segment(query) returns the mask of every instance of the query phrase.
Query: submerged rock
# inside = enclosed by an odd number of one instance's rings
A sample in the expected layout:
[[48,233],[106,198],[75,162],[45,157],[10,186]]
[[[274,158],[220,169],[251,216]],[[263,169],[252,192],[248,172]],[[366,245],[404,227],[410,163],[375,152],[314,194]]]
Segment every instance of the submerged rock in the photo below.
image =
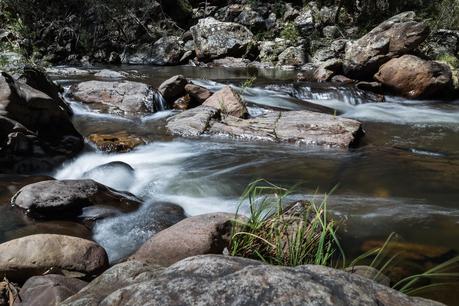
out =
[[92,134],[88,136],[88,140],[95,144],[98,149],[102,151],[110,153],[113,152],[127,152],[132,150],[136,147],[145,144],[145,141],[141,138],[134,135],[130,135],[126,132],[120,132],[112,134]]
[[235,217],[235,214],[219,213],[214,213],[190,217],[158,233],[143,244],[141,248],[130,258],[164,266],[168,266],[188,257],[207,254],[222,254],[224,249],[229,246],[232,225],[232,221]]
[[21,305],[25,306],[40,305],[44,306],[49,305],[56,305],[71,296],[75,294],[87,285],[89,283],[78,279],[55,274],[49,274],[51,275],[35,276],[27,280],[20,290],[18,301],[13,305]]
[[34,217],[53,219],[60,218],[77,217],[81,214],[84,207],[93,206],[103,206],[114,207],[122,211],[128,212],[136,210],[139,206],[141,201],[131,194],[123,192],[119,192],[109,188],[92,180],[66,180],[56,181],[45,181],[25,186],[12,198],[11,203],[12,205],[25,210],[28,214]]
[[202,104],[205,106],[212,107],[218,110],[223,114],[229,115],[240,118],[244,118],[248,116],[248,111],[244,102],[240,96],[231,86],[226,86],[220,90],[215,93]]
[[193,257],[183,260],[167,268],[162,268],[136,261],[131,261],[114,266],[99,277],[78,293],[61,304],[66,306],[89,305],[226,305],[281,305],[285,304],[298,305],[368,305],[438,306],[443,304],[421,298],[411,297],[362,277],[345,272],[321,266],[310,265],[295,267],[283,267],[267,265],[257,261],[236,257],[209,255]]
[[103,182],[107,185],[118,190],[128,190],[131,186],[135,179],[135,171],[130,165],[120,161],[116,161],[104,164],[83,173],[82,177],[86,179],[92,179],[98,182]]
[[369,78],[375,74],[380,66],[391,59],[408,53],[416,49],[427,37],[429,33],[429,28],[425,23],[415,21],[415,12],[406,12],[395,16],[380,24],[367,34],[358,40],[348,45],[345,56],[344,67],[345,73],[354,78],[362,79]]
[[12,281],[21,283],[33,276],[41,275],[52,268],[81,273],[88,276],[94,276],[104,271],[108,266],[108,258],[105,250],[94,242],[74,237],[60,235],[42,234],[37,234],[6,242],[0,245],[0,275],[4,276],[8,279]]
[[284,112],[272,111],[255,118],[243,119],[228,115],[221,116],[220,111],[212,107],[200,106],[177,115],[169,119],[167,123],[168,130],[173,134],[181,136],[192,137],[210,135],[219,137],[223,136],[252,141],[258,141],[281,142],[320,146],[346,149],[357,144],[363,134],[361,123],[354,120],[308,111],[288,111]]
[[154,113],[159,110],[160,106],[156,100],[157,96],[155,90],[148,85],[143,83],[128,81],[118,81],[114,82],[102,81],[87,81],[75,85],[71,87],[69,93],[75,99],[94,107],[114,113],[130,115]]
[[451,93],[453,87],[452,72],[448,65],[433,61],[427,61],[411,55],[405,55],[399,58],[393,59],[383,65],[375,76],[375,79],[394,92],[413,99],[418,98],[425,98],[444,97]]
[[198,24],[190,28],[195,45],[195,49],[197,57],[202,60],[210,60],[227,56],[241,57],[246,52],[250,43],[252,43],[253,35],[245,26],[236,23],[226,22],[220,22],[213,18],[207,18],[199,20]]

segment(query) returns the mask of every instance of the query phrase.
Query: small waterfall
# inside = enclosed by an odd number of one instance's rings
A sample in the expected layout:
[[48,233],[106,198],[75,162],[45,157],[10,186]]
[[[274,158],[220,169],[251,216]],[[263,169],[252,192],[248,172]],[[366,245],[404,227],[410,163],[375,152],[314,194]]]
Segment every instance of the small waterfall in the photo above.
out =
[[148,110],[152,112],[157,112],[164,111],[168,109],[169,109],[167,103],[162,95],[158,90],[154,89],[150,89],[149,95],[148,96],[145,102],[145,104]]

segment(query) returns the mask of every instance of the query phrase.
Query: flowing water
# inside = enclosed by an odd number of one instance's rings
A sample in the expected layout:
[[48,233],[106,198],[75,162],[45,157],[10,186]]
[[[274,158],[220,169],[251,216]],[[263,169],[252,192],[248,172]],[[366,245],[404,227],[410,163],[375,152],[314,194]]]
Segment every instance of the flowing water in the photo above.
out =
[[[289,186],[298,185],[293,198],[314,198],[335,188],[329,199],[329,208],[341,222],[340,231],[349,254],[360,254],[362,243],[369,240],[383,240],[392,232],[398,233],[404,241],[459,251],[459,101],[448,102],[432,101],[408,101],[393,97],[386,97],[386,102],[378,102],[370,95],[352,87],[321,84],[294,83],[295,72],[212,69],[189,67],[154,68],[150,67],[127,67],[130,78],[157,86],[172,75],[181,74],[193,79],[195,83],[215,91],[225,84],[231,84],[241,91],[252,115],[263,113],[267,108],[291,110],[314,109],[362,121],[367,134],[361,148],[345,152],[282,144],[249,143],[227,139],[211,139],[189,140],[167,136],[164,127],[166,118],[172,115],[173,111],[165,111],[141,118],[123,118],[96,112],[71,100],[75,115],[75,123],[83,135],[128,131],[148,139],[148,144],[124,154],[104,154],[89,146],[85,152],[50,175],[60,179],[76,179],[84,177],[84,172],[112,161],[123,161],[135,169],[134,177],[109,172],[94,178],[100,182],[115,188],[123,188],[143,198],[147,202],[140,211],[134,214],[98,222],[94,229],[94,239],[106,248],[112,260],[116,260],[129,253],[152,234],[143,227],[149,215],[142,210],[159,202],[168,202],[181,205],[188,215],[222,211],[234,212],[238,204],[238,199],[246,185],[256,179],[263,178],[280,185]],[[0,228],[13,229],[22,225],[23,221],[2,213],[0,217]],[[57,78],[65,86],[91,77],[79,77]],[[255,74],[257,79],[251,88],[242,88],[241,84]],[[456,297],[444,298],[449,302]],[[0,196],[8,192],[0,190]]]

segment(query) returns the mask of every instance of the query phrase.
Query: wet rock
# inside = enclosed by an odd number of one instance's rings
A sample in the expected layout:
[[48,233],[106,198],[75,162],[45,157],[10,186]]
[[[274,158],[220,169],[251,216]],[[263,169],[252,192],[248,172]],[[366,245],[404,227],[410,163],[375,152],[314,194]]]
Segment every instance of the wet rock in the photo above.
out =
[[333,77],[332,76],[331,82],[345,84],[351,84],[355,82],[355,81],[345,76],[341,75],[337,75]]
[[50,67],[52,68],[48,68],[45,70],[47,74],[55,76],[69,77],[74,76],[87,76],[93,74],[91,73],[94,73],[89,70],[72,67]]
[[174,109],[181,110],[186,110],[190,108],[191,106],[191,98],[187,93],[187,95],[180,98],[174,102],[173,107]]
[[126,262],[111,268],[77,294],[61,304],[66,306],[89,305],[143,305],[147,304],[176,305],[279,305],[287,303],[294,305],[367,305],[440,306],[440,303],[415,297],[410,297],[397,291],[364,278],[342,271],[320,266],[307,265],[292,268],[267,265],[253,260],[227,256],[208,255],[194,257],[183,260],[167,268],[160,268],[156,266],[149,266],[137,261]]
[[132,150],[136,147],[145,144],[145,141],[137,136],[129,134],[125,132],[119,132],[112,134],[92,134],[88,136],[89,141],[95,144],[98,149],[105,152],[127,152]]
[[331,59],[324,62],[320,63],[318,68],[316,69],[314,73],[314,77],[317,81],[322,82],[330,81],[333,76],[342,72],[342,67],[343,63],[342,60],[338,59]]
[[188,80],[182,75],[177,75],[165,81],[159,86],[158,90],[161,94],[165,100],[168,105],[172,105],[176,100],[187,94],[186,93],[185,87],[188,83]]
[[87,81],[72,86],[69,92],[73,98],[84,103],[96,108],[100,108],[109,112],[130,115],[152,113],[158,110],[155,101],[155,91],[149,85],[137,82],[127,81],[117,81],[113,82],[103,81]]
[[14,305],[20,306],[33,305],[56,305],[75,294],[87,285],[87,282],[77,279],[55,274],[49,274],[51,275],[39,276],[34,276],[27,280],[20,290],[19,294],[19,298]]
[[234,89],[229,86],[225,86],[224,88],[216,92],[208,99],[202,104],[205,106],[212,107],[220,111],[221,113],[229,115],[240,118],[244,118],[248,116],[248,112],[246,106],[244,102],[240,96]]
[[152,44],[145,44],[136,48],[130,52],[125,52],[122,56],[122,62],[127,64],[136,65],[155,65],[159,66],[170,65],[175,65],[179,64],[181,57],[185,51],[182,42],[179,37],[173,36],[169,36],[161,38]]
[[43,181],[53,180],[53,178],[49,176],[17,175],[0,174],[0,205],[3,204],[9,203],[12,196],[23,187],[30,184]]
[[135,171],[129,164],[119,161],[114,161],[96,167],[82,174],[83,179],[92,179],[98,182],[105,182],[105,184],[117,190],[128,190],[131,186],[135,178]]
[[416,16],[414,12],[406,12],[395,16],[380,24],[367,34],[358,40],[348,45],[346,52],[344,66],[346,75],[360,79],[370,78],[378,71],[379,67],[391,59],[408,53],[414,50],[425,40],[429,33],[429,28],[425,23],[415,21]]
[[195,106],[203,104],[204,102],[212,96],[211,92],[205,88],[197,85],[191,84],[187,84],[185,87],[185,91],[186,91],[193,101],[192,101]]
[[3,275],[12,281],[20,283],[33,276],[41,275],[52,268],[56,268],[73,272],[77,272],[89,276],[94,276],[104,271],[108,266],[108,259],[105,250],[94,242],[74,237],[60,235],[42,234],[38,234],[6,242],[0,245],[0,275]]
[[249,119],[243,119],[228,115],[220,116],[219,111],[212,107],[201,106],[177,115],[168,120],[167,127],[172,134],[189,137],[211,135],[217,137],[226,137],[254,141],[280,142],[295,143],[301,145],[312,145],[345,149],[356,145],[363,135],[361,124],[357,121],[324,114],[307,111],[290,111],[284,112],[272,111],[258,117]]
[[[83,148],[83,137],[77,132],[72,123],[70,108],[60,98],[55,100],[46,94],[28,85],[24,82],[15,81],[10,75],[3,73],[0,79],[0,169],[8,172],[25,173],[40,171],[49,171],[66,159],[75,155]],[[43,78],[37,80],[32,84],[37,87],[42,87],[51,94],[58,94],[51,92],[53,84],[46,84],[47,80],[44,75]]]
[[183,208],[173,203],[160,202],[145,203],[136,213],[122,215],[115,218],[105,218],[96,222],[93,229],[97,241],[106,249],[109,254],[110,262],[118,262],[126,258],[137,250],[148,240],[156,234],[176,224],[186,218]]
[[301,66],[305,64],[306,60],[305,53],[303,47],[289,47],[279,54],[278,59],[277,66]]
[[394,92],[403,96],[414,99],[419,98],[425,98],[444,97],[452,91],[452,73],[450,69],[447,65],[432,61],[427,61],[411,55],[406,55],[399,58],[393,59],[383,65],[375,76],[375,79]]
[[192,32],[197,57],[202,60],[209,60],[227,56],[241,57],[246,51],[253,38],[253,34],[245,27],[239,24],[228,22],[220,22],[213,18],[200,19],[198,23],[189,30]]
[[385,286],[390,287],[391,281],[387,276],[383,274],[378,270],[372,267],[368,266],[355,266],[346,269],[347,272],[361,276],[372,280],[380,284]]
[[235,214],[216,213],[212,214],[200,215],[188,218],[156,234],[146,242],[129,259],[144,261],[164,266],[168,266],[188,257],[207,254],[222,254],[224,249],[229,246],[232,224]]
[[136,210],[139,206],[141,201],[131,194],[116,191],[96,182],[92,180],[65,180],[59,181],[45,181],[25,186],[12,198],[11,203],[14,206],[25,210],[27,214],[34,217],[52,219],[59,219],[73,217],[77,217],[81,214],[84,207],[101,205],[104,206],[111,206],[127,212]]

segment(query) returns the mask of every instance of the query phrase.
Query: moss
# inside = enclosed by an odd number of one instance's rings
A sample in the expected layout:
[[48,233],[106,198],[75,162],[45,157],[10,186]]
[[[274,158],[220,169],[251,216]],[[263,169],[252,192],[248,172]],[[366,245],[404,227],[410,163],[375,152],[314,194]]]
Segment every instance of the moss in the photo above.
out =
[[439,56],[438,56],[436,60],[443,62],[447,64],[453,68],[459,68],[459,60],[456,56],[449,54],[443,54]]

